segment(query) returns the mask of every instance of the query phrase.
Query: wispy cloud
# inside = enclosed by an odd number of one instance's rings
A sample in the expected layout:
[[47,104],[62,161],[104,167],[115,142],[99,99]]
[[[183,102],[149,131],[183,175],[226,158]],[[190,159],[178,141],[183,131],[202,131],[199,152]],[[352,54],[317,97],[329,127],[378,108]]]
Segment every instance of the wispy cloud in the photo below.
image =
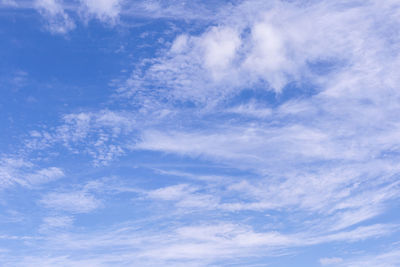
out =
[[[365,256],[356,256],[346,259],[342,259],[335,261],[333,257],[330,262],[328,258],[327,260],[325,265],[338,267],[341,266],[358,267],[365,266],[370,267],[374,266],[381,267],[394,267],[400,265],[400,252],[396,245],[394,244],[393,248],[383,251],[379,253],[375,252]],[[322,258],[320,263],[323,264]]]
[[68,216],[54,216],[50,217],[45,217],[43,220],[43,224],[41,225],[41,229],[44,231],[49,229],[60,228],[64,228],[72,225],[74,220],[72,217]]
[[47,20],[46,27],[50,32],[58,34],[64,34],[75,28],[75,23],[66,12],[62,2],[58,0],[36,0],[35,4],[38,10],[43,16]]
[[339,263],[340,263],[344,260],[342,258],[338,258],[334,257],[335,258],[321,258],[320,261],[321,265],[324,266],[329,265],[327,266],[332,265]]
[[54,192],[46,194],[40,201],[43,206],[50,209],[69,212],[74,213],[85,213],[90,212],[96,209],[101,206],[101,201],[97,199],[91,194],[87,192],[83,191],[73,191],[71,192]]
[[33,163],[18,157],[7,157],[3,156],[0,160],[0,188],[2,188],[17,184],[29,187],[46,183],[56,180],[60,178],[64,177],[64,173],[61,169],[57,167],[39,168],[33,164]]
[[87,16],[93,16],[98,19],[102,21],[107,21],[111,23],[115,23],[119,16],[121,11],[121,5],[123,1],[119,0],[102,0],[98,1],[92,0],[80,0],[81,4],[81,9],[83,13]]

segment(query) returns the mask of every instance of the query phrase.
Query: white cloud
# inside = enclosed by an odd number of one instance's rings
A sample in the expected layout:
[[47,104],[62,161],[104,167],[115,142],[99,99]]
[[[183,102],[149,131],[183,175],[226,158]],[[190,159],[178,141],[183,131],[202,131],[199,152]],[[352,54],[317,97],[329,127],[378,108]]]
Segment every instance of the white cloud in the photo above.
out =
[[60,34],[65,34],[72,30],[76,27],[76,23],[71,17],[76,17],[77,13],[81,12],[85,20],[89,20],[95,18],[103,22],[112,24],[113,25],[118,21],[121,9],[122,1],[120,0],[80,0],[78,4],[73,2],[68,4],[61,0],[35,0],[35,7],[47,21],[46,27],[50,32]]
[[[152,95],[173,101],[193,101],[195,108],[181,110],[171,104],[175,111],[168,123],[149,125],[142,128],[140,141],[131,148],[156,151],[187,156],[254,172],[258,179],[225,185],[232,190],[226,194],[238,193],[228,201],[219,198],[212,208],[233,211],[251,210],[256,211],[292,209],[310,212],[318,218],[310,220],[313,227],[325,230],[325,234],[364,224],[385,212],[387,202],[397,199],[399,188],[395,178],[398,172],[399,120],[395,115],[400,107],[393,97],[399,97],[396,83],[400,82],[396,70],[400,65],[399,59],[386,51],[398,51],[390,36],[381,32],[383,28],[399,24],[394,15],[399,14],[398,7],[392,0],[379,7],[374,2],[356,3],[349,7],[340,2],[330,3],[324,1],[305,5],[279,2],[246,1],[219,16],[217,24],[196,35],[184,34],[177,37],[168,52],[153,60],[142,76],[135,73],[131,78],[143,87],[152,84]],[[237,97],[249,86],[276,92],[270,96],[275,99],[253,97],[237,104]],[[211,52],[227,46],[216,66],[211,59],[218,59]],[[284,88],[290,82],[305,82],[308,86],[301,84],[296,89]],[[222,196],[222,188],[212,194]],[[195,128],[192,123],[195,117],[199,122]],[[289,94],[288,100],[277,101]],[[154,83],[163,89],[154,90]],[[303,91],[309,86],[315,91]],[[290,96],[294,90],[299,96]],[[154,110],[160,107],[154,103]],[[390,22],[381,18],[390,18]]]
[[17,7],[18,5],[18,3],[14,0],[1,0],[0,3],[0,5],[8,6]]
[[241,116],[247,116],[254,117],[262,119],[268,117],[270,117],[273,113],[272,109],[267,107],[264,107],[260,105],[254,101],[248,103],[239,105],[229,109],[227,111],[238,115]]
[[218,79],[218,78],[226,69],[230,67],[235,57],[241,41],[237,33],[234,29],[228,28],[215,27],[210,29],[201,40],[201,46],[204,50],[204,64],[205,68],[210,70],[214,78]]
[[181,185],[176,185],[158,189],[151,191],[148,193],[149,197],[158,199],[167,200],[175,200],[180,199],[188,194],[189,194],[195,191],[196,189],[189,186],[185,184],[179,184]]
[[335,257],[333,258],[321,258],[320,260],[320,264],[324,266],[327,265],[333,265],[339,263],[340,263],[344,260],[341,258]]
[[87,213],[92,211],[98,208],[101,204],[100,200],[96,199],[93,195],[87,192],[83,191],[74,191],[70,192],[55,192],[49,193],[43,196],[39,203],[47,208],[56,210],[69,212],[74,213]]
[[38,10],[43,16],[47,21],[46,28],[52,33],[60,34],[64,34],[75,28],[75,23],[65,11],[64,7],[62,2],[58,0],[36,0],[35,5]]
[[22,183],[21,177],[19,177],[20,173],[19,174],[20,169],[32,167],[33,164],[29,162],[24,161],[24,160],[11,157],[3,157],[0,161],[0,184],[1,188],[6,187],[13,184],[18,182]]
[[211,225],[200,225],[177,228],[175,232],[177,236],[173,239],[161,244],[157,246],[148,245],[139,255],[146,258],[157,256],[155,257],[164,261],[175,260],[185,260],[194,261],[199,263],[203,260],[210,263],[215,260],[220,259],[234,259],[238,254],[250,256],[263,249],[264,253],[268,253],[272,254],[277,248],[286,246],[297,242],[296,237],[285,236],[276,232],[260,233],[255,232],[251,229],[238,225],[226,223]]
[[105,165],[117,157],[124,154],[124,150],[122,144],[118,144],[118,140],[123,138],[127,135],[132,133],[135,128],[136,120],[130,113],[124,112],[116,112],[108,110],[103,110],[96,112],[86,112],[67,114],[62,117],[63,123],[50,130],[36,131],[31,132],[30,138],[25,141],[27,150],[38,150],[48,149],[57,144],[61,144],[75,153],[82,153],[89,154],[93,159],[93,164],[97,166]]
[[91,20],[96,19],[109,26],[128,26],[132,23],[128,20],[121,21],[122,14],[126,18],[165,19],[177,19],[208,22],[214,19],[212,17],[221,4],[209,5],[196,1],[177,4],[175,0],[169,1],[156,1],[140,0],[136,1],[114,0],[78,0],[74,1],[56,0],[35,0],[33,6],[30,0],[17,1],[13,0],[1,0],[0,5],[18,8],[33,8],[38,10],[44,17],[47,21],[47,28],[50,32],[60,34],[65,34],[72,30],[81,22],[87,23]]
[[135,148],[152,150],[158,150],[169,152],[196,156],[201,155],[220,159],[237,160],[250,167],[254,167],[246,164],[268,164],[268,161],[282,160],[282,158],[288,158],[297,157],[304,160],[315,158],[323,159],[348,158],[355,156],[351,151],[342,151],[338,144],[334,143],[329,135],[317,129],[309,128],[302,125],[295,125],[284,127],[272,128],[274,127],[262,128],[247,126],[228,126],[224,129],[209,129],[205,132],[163,131],[164,132],[152,131],[144,131],[142,135],[142,140],[137,144]]
[[328,266],[343,267],[395,267],[400,264],[400,250],[396,244],[388,244],[389,248],[383,251],[379,252],[375,251],[366,255],[353,256],[348,258],[344,258],[336,262],[332,261]]
[[64,174],[63,170],[57,167],[51,167],[39,169],[33,163],[21,158],[13,156],[14,157],[4,157],[0,158],[0,188],[5,188],[17,184],[28,187],[34,186],[46,183],[62,178]]
[[211,194],[207,194],[199,192],[199,188],[185,184],[180,184],[157,189],[147,192],[147,196],[152,199],[158,200],[171,201],[175,201],[176,207],[181,208],[190,209],[192,210],[196,208],[204,210],[205,209],[215,209],[218,204],[218,198]]
[[48,168],[42,169],[30,175],[28,175],[27,180],[30,184],[37,184],[46,183],[60,178],[64,176],[64,172],[59,168],[55,167],[52,167]]
[[47,217],[43,218],[43,223],[41,227],[41,228],[45,230],[49,229],[58,228],[64,228],[72,225],[74,220],[73,217],[67,216],[50,216],[52,217]]
[[280,33],[280,30],[273,27],[270,22],[265,22],[255,23],[252,29],[250,43],[252,44],[251,51],[243,63],[244,68],[254,75],[261,77],[266,77],[272,87],[279,91],[287,84],[286,72],[291,63],[286,54],[284,42]]
[[121,8],[122,0],[80,0],[81,4],[81,8],[86,15],[90,17],[91,16],[93,16],[98,19],[102,21],[114,23],[118,18],[120,14]]
[[[101,251],[101,253],[85,253],[85,257],[71,256],[67,259],[58,259],[62,262],[67,262],[81,263],[94,262],[96,267],[113,263],[141,266],[162,266],[167,264],[177,266],[208,266],[222,261],[240,264],[242,258],[250,257],[255,258],[268,256],[281,255],[289,248],[335,241],[351,241],[363,239],[368,235],[386,233],[383,226],[374,226],[367,229],[358,229],[325,238],[313,238],[313,233],[298,235],[287,235],[274,231],[259,232],[246,225],[226,222],[219,222],[213,223],[209,222],[205,224],[194,224],[183,226],[176,226],[161,230],[153,227],[147,228],[138,227],[136,222],[134,226],[126,225],[111,228],[100,231],[72,233],[64,232],[59,233],[53,232],[45,241],[44,247],[48,248],[47,253],[55,248],[59,249],[66,249],[71,252],[76,251],[81,255],[82,251]],[[335,264],[347,263],[347,260],[342,262],[325,259],[320,262]],[[21,263],[21,258],[16,261]],[[351,265],[338,265],[342,266],[353,266]],[[102,251],[107,248],[107,252]]]
[[[57,241],[69,248],[125,247],[136,254],[122,255],[128,263],[142,258],[155,260],[154,266],[175,265],[177,260],[204,266],[216,259],[255,256],[260,249],[265,251],[315,245],[330,242],[355,242],[369,238],[380,238],[396,231],[397,225],[378,224],[368,225],[368,220],[376,218],[388,209],[387,201],[397,200],[400,192],[397,180],[400,124],[399,114],[398,71],[400,63],[395,42],[381,32],[386,27],[398,26],[398,8],[393,0],[377,4],[372,1],[352,3],[320,1],[303,5],[280,1],[245,1],[217,15],[213,26],[198,34],[179,34],[168,51],[160,51],[161,57],[145,61],[151,66],[134,73],[125,86],[140,108],[136,114],[106,110],[65,115],[61,126],[49,130],[32,132],[29,148],[33,149],[62,143],[72,151],[91,155],[98,166],[132,150],[147,150],[186,156],[232,170],[249,171],[251,178],[241,176],[220,181],[218,176],[210,175],[200,183],[187,182],[138,193],[153,201],[173,203],[173,207],[167,207],[161,217],[179,213],[179,219],[189,219],[180,209],[215,215],[219,220],[216,224],[176,226],[176,221],[163,220],[163,225],[174,224],[172,228],[154,233],[122,229],[115,232],[84,236],[68,235]],[[39,203],[51,209],[76,213],[86,213],[94,210],[102,204],[94,195],[84,190],[46,193]],[[291,227],[292,235],[273,229],[258,231],[249,226],[233,222],[223,223],[222,215],[229,217],[242,211],[258,212],[256,216],[270,211],[280,214],[270,220],[279,220],[284,231]],[[118,20],[120,9],[116,1],[84,1],[85,14],[106,21]],[[23,161],[11,160],[0,167],[1,183],[23,183],[12,176],[20,168],[32,168]],[[34,181],[50,180],[63,175],[57,167],[31,171]],[[235,99],[247,88],[272,92],[271,98],[254,96],[236,104]],[[319,263],[343,266],[362,266],[366,259],[338,262],[338,258],[323,258]],[[48,14],[63,14],[64,10],[53,2],[47,3]],[[372,258],[373,266],[396,266],[398,257],[393,256],[385,265]],[[293,90],[301,96],[290,96],[290,88],[284,87],[292,82],[307,83]],[[147,2],[149,11],[162,12],[161,2]],[[191,109],[180,107],[186,101],[195,103]],[[187,175],[192,179],[198,175],[195,171]],[[313,87],[313,92],[306,91],[308,86]],[[292,221],[299,222],[296,226],[289,225]],[[137,142],[137,132],[142,138]]]
[[[223,101],[245,88],[257,86],[264,89],[279,92],[290,82],[312,81],[317,86],[322,85],[328,95],[341,90],[336,86],[355,87],[360,87],[355,84],[350,86],[349,81],[360,82],[359,78],[382,80],[384,76],[376,77],[376,73],[381,73],[380,64],[386,64],[386,44],[376,28],[374,22],[380,16],[395,16],[396,7],[394,2],[388,2],[387,5],[378,7],[372,2],[357,4],[347,8],[341,3],[322,2],[304,5],[279,1],[272,1],[267,4],[263,1],[245,1],[240,4],[218,14],[218,26],[214,26],[197,35],[178,35],[169,52],[153,60],[154,64],[138,78],[134,72],[132,79],[139,79],[142,85],[153,84],[168,88],[167,95],[179,99],[189,99],[194,102],[199,101],[203,104],[218,101]],[[327,65],[332,67],[325,73],[319,74],[312,65]]]
[[396,231],[397,225],[373,224],[375,225],[361,226],[352,230],[344,231],[339,232],[331,234],[317,236],[310,239],[308,244],[316,244],[332,242],[340,241],[351,242],[355,242],[371,238],[377,238],[388,235]]

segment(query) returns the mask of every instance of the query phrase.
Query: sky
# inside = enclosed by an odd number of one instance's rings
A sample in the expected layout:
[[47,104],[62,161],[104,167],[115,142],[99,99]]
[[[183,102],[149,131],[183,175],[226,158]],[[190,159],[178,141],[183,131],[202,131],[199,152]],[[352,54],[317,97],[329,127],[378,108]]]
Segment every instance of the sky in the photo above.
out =
[[0,266],[148,266],[199,267],[203,266],[294,267],[400,267],[400,1],[340,0],[332,1],[290,0],[0,0]]

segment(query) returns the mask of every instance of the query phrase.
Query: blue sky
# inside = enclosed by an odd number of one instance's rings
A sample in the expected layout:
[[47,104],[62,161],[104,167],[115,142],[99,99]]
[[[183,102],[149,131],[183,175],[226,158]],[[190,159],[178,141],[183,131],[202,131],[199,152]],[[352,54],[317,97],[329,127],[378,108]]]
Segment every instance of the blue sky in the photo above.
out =
[[80,0],[0,0],[0,266],[166,266],[387,267],[400,266],[400,178],[400,90],[400,4],[397,0],[377,1],[272,1]]

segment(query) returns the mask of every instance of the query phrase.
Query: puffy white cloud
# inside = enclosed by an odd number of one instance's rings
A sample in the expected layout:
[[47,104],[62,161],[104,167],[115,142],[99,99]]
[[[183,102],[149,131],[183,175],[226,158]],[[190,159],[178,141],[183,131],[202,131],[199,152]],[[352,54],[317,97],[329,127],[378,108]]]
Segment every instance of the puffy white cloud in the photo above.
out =
[[201,40],[201,48],[204,49],[204,68],[209,69],[213,76],[218,79],[219,74],[228,68],[229,68],[235,58],[238,49],[241,44],[241,41],[238,34],[234,29],[228,28],[215,27],[205,34]]
[[250,45],[250,51],[243,63],[243,68],[252,75],[266,78],[272,87],[279,91],[285,86],[287,82],[286,73],[292,62],[288,57],[284,42],[279,29],[275,28],[270,22],[260,22],[253,25],[251,31],[251,37],[249,41]]
[[[284,87],[293,82],[311,82],[313,86],[326,91],[325,95],[332,95],[349,90],[355,93],[363,86],[385,80],[393,84],[393,66],[399,63],[397,59],[387,57],[387,45],[393,45],[384,40],[388,36],[382,36],[374,25],[378,19],[380,25],[386,23],[380,20],[381,16],[393,17],[397,13],[395,3],[389,2],[383,6],[377,7],[373,2],[359,3],[349,7],[340,2],[333,3],[325,1],[311,4],[298,4],[281,1],[272,1],[267,4],[263,1],[244,1],[217,16],[218,26],[212,26],[202,33],[195,35],[184,34],[177,36],[169,52],[153,60],[151,67],[141,75],[134,73],[131,80],[139,80],[136,85],[144,86],[157,84],[166,91],[160,90],[160,95],[166,94],[170,97],[209,104],[220,101],[224,102],[227,98],[240,93],[243,88],[255,87],[280,93]],[[386,74],[382,73],[382,65],[387,65]],[[129,84],[124,91],[129,91]],[[388,60],[395,64],[388,64]]]

